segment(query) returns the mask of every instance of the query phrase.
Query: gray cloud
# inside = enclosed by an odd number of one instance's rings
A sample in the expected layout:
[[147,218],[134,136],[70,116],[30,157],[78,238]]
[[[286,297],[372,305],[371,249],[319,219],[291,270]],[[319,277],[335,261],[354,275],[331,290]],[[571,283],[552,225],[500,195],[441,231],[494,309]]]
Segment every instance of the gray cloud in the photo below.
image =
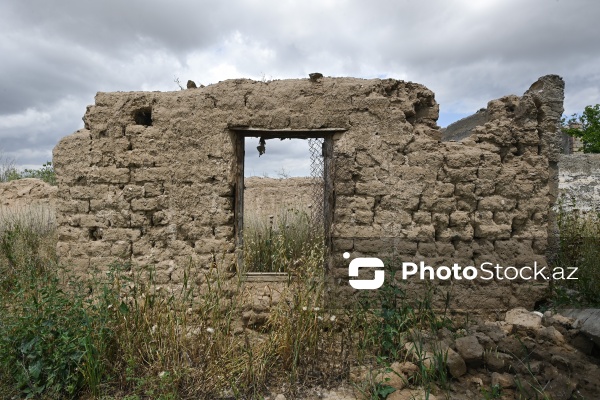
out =
[[[81,127],[81,117],[97,91],[132,90],[178,90],[173,77],[207,84],[228,78],[245,77],[260,79],[305,77],[307,73],[317,71],[329,76],[390,77],[423,83],[434,91],[441,108],[440,124],[445,125],[486,105],[487,101],[511,93],[520,94],[541,75],[558,72],[566,81],[565,114],[580,112],[584,106],[600,102],[600,55],[598,48],[600,3],[595,0],[496,0],[476,1],[464,0],[396,1],[320,0],[299,2],[238,0],[229,2],[180,0],[168,2],[132,0],[126,2],[115,0],[96,1],[80,0],[53,2],[42,0],[7,0],[0,5],[0,147],[22,165],[42,165],[60,138]],[[301,163],[302,158],[285,148],[273,165]]]
[[310,154],[307,140],[297,139],[287,139],[285,140],[273,139],[266,140],[264,155],[259,155],[257,148],[259,142],[259,138],[252,138],[248,137],[245,142],[245,176],[257,176],[284,177],[284,175],[295,176],[310,176]]

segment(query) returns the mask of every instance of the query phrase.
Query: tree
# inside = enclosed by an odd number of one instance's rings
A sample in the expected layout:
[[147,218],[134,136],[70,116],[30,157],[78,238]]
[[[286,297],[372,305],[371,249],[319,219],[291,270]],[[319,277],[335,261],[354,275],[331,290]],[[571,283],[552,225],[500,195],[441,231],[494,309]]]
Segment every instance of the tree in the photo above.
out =
[[20,174],[20,178],[34,178],[42,180],[47,183],[51,185],[57,185],[56,177],[53,166],[51,161],[47,161],[41,168],[37,169],[26,169]]
[[573,114],[569,120],[565,124],[563,118],[564,132],[571,136],[580,138],[583,144],[583,149],[584,153],[600,153],[600,104],[596,104],[595,106],[587,105],[581,115]]
[[34,178],[42,180],[51,185],[57,185],[56,174],[55,176],[54,168],[51,161],[44,163],[42,167],[38,169],[25,169],[21,171],[16,168],[14,159],[9,158],[0,151],[0,182],[6,182],[26,178]]

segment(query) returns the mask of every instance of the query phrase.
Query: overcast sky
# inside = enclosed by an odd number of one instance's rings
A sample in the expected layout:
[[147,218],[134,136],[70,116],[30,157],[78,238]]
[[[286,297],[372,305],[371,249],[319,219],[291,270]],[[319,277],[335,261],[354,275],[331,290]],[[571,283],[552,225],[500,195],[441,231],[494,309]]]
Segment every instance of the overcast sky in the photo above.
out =
[[[229,78],[279,79],[307,77],[308,73],[317,71],[329,76],[397,78],[422,83],[435,92],[440,108],[439,125],[444,126],[485,106],[488,101],[506,94],[521,94],[540,76],[551,73],[560,74],[566,81],[565,115],[580,112],[586,105],[600,103],[600,0],[411,0],[368,1],[319,0],[315,1],[201,0],[140,1],[136,0],[3,0],[0,5],[0,150],[23,167],[38,167],[51,158],[51,151],[60,138],[83,127],[82,116],[98,91],[179,90],[175,78],[184,83],[189,79],[205,85]],[[300,164],[307,156],[295,147],[294,152],[286,150],[285,141],[280,143],[279,155],[269,154],[270,140],[265,158],[272,156],[264,166],[250,165],[255,174],[276,176],[282,165]]]

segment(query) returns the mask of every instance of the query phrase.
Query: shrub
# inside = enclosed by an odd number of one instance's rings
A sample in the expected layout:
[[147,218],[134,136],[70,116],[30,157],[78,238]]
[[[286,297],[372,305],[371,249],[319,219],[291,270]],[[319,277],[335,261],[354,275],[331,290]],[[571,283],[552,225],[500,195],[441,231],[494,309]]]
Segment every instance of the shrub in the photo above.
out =
[[42,180],[47,183],[51,185],[55,185],[57,184],[55,172],[51,161],[47,161],[41,168],[37,169],[24,169],[24,171],[19,173],[16,170],[10,175],[8,180],[13,180],[27,178],[34,178]]
[[[41,279],[31,281],[31,287],[22,289],[14,294],[20,299],[13,310],[0,318],[0,363],[8,381],[12,381],[17,389],[28,397],[32,397],[43,394],[54,397],[74,397],[82,387],[84,377],[82,367],[92,362],[98,353],[93,344],[93,328],[81,297],[63,292],[55,279]],[[3,308],[11,307],[11,304],[2,304]]]
[[[429,297],[413,306],[395,288],[384,291],[381,300],[387,307],[331,310],[324,309],[324,242],[321,235],[313,233],[307,214],[290,211],[268,225],[271,236],[263,236],[262,247],[248,249],[266,257],[278,271],[282,267],[291,273],[263,326],[253,330],[241,328],[241,314],[248,310],[248,292],[224,267],[225,261],[215,254],[213,264],[199,266],[191,263],[183,270],[183,283],[176,291],[156,283],[154,270],[126,264],[107,266],[104,271],[93,271],[90,280],[79,280],[74,273],[59,267],[53,250],[56,244],[54,227],[32,213],[23,211],[0,218],[0,341],[0,398],[21,397],[58,398],[116,396],[127,398],[187,399],[198,398],[258,398],[270,388],[285,384],[292,393],[297,387],[328,384],[346,378],[355,360],[385,364],[403,356],[396,350],[402,348],[408,329],[441,324],[432,313]],[[445,379],[443,374],[424,370],[419,385],[428,386],[432,381]]]
[[0,294],[0,372],[1,378],[0,394],[4,391],[18,392],[29,398],[42,395],[58,398],[75,396],[82,387],[84,381],[81,366],[91,359],[94,349],[91,340],[93,329],[81,295],[71,292],[65,292],[56,272],[56,259],[54,253],[55,238],[53,228],[44,225],[45,218],[39,214],[23,212],[0,213]]
[[562,207],[559,211],[557,220],[560,234],[560,245],[556,265],[565,269],[570,268],[579,268],[575,274],[576,280],[566,280],[556,281],[554,289],[558,301],[570,303],[575,306],[600,306],[600,293],[598,289],[600,285],[600,214],[592,212],[582,212],[575,209]]
[[10,180],[10,177],[14,176],[16,172],[15,162],[14,159],[10,158],[4,154],[4,152],[0,149],[0,182],[6,182]]
[[571,136],[580,138],[583,144],[583,149],[584,153],[600,153],[600,104],[596,104],[595,106],[587,105],[581,115],[573,114],[571,118],[567,121],[563,120],[563,130]]

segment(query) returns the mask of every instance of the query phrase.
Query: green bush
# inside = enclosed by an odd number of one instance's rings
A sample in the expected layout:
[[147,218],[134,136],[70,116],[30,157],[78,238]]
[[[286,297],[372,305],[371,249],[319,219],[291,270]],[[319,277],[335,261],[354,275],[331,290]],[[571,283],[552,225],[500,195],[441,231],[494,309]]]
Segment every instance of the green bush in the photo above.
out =
[[8,180],[13,180],[27,178],[34,178],[42,180],[47,183],[51,185],[55,185],[57,184],[55,172],[51,161],[47,161],[41,168],[37,169],[26,169],[22,172],[17,172],[15,169],[10,176],[9,174]]
[[583,149],[584,153],[600,153],[600,104],[596,104],[595,106],[587,105],[581,115],[573,114],[568,121],[563,120],[563,130],[568,134],[574,137],[580,138],[583,144]]
[[561,207],[557,219],[560,236],[560,245],[556,265],[565,269],[570,268],[578,268],[574,276],[578,280],[563,280],[554,282],[554,293],[559,303],[568,303],[573,306],[600,306],[600,293],[598,289],[600,285],[600,214],[592,212],[585,213],[571,208]]
[[96,328],[92,323],[82,295],[76,290],[65,291],[67,287],[58,280],[56,259],[54,254],[55,236],[52,226],[48,227],[41,221],[46,221],[45,214],[40,221],[38,214],[25,212],[18,214],[0,214],[0,255],[0,342],[0,394],[17,393],[28,398],[37,397],[68,398],[74,397],[84,385],[86,379],[84,366],[91,364],[98,353],[93,342]]
[[[60,289],[56,280],[39,280],[29,288],[23,289],[14,294],[20,298],[13,311],[0,317],[0,364],[6,375],[5,380],[13,382],[16,389],[29,398],[43,394],[54,397],[74,397],[83,386],[84,377],[82,367],[99,354],[92,343],[93,328],[81,298],[64,292]],[[2,304],[4,309],[11,304]]]

